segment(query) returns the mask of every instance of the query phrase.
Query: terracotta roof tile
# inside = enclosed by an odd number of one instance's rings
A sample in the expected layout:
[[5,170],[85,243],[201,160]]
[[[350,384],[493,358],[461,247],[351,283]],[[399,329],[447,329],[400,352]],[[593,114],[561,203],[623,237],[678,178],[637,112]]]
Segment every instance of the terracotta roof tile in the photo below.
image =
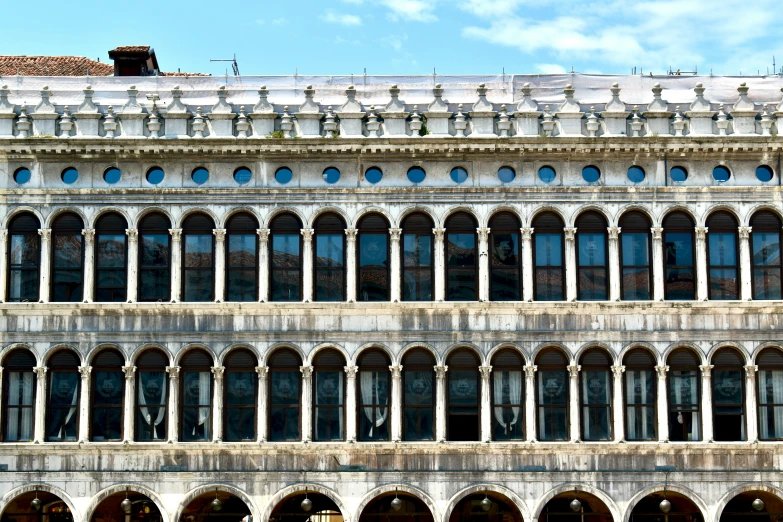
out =
[[212,76],[208,73],[201,73],[181,72],[160,72],[160,76],[175,77],[200,76]]
[[82,57],[64,56],[0,56],[0,76],[10,76],[18,74],[24,76],[110,76],[114,74],[114,65]]
[[150,45],[143,45],[141,46],[119,46],[108,52],[121,52],[132,53],[136,52],[141,53],[147,53],[150,49]]

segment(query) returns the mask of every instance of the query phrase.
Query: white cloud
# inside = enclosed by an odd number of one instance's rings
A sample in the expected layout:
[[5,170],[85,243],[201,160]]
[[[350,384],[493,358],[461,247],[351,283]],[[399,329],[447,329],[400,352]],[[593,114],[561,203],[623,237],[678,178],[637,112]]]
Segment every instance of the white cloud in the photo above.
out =
[[265,20],[261,19],[256,19],[255,22],[258,25],[263,25],[265,24]]
[[542,64],[536,64],[535,67],[540,73],[545,74],[563,74],[568,71],[562,66],[557,64],[552,64],[544,63]]
[[438,17],[434,13],[434,11],[437,0],[380,0],[380,3],[390,10],[387,18],[392,21],[413,21],[429,23],[437,21]]
[[359,16],[350,14],[338,14],[331,12],[329,12],[321,16],[322,20],[328,23],[333,23],[346,26],[357,26],[362,25],[362,20]]
[[334,42],[336,44],[344,44],[357,46],[362,44],[359,40],[349,40],[345,39],[338,35],[335,39]]
[[393,34],[380,39],[381,42],[393,48],[395,52],[400,52],[403,46],[403,42],[407,40],[408,38],[407,34]]
[[342,0],[343,3],[351,4],[356,5],[360,5],[364,3],[364,0]]
[[287,23],[287,20],[284,18],[277,18],[272,20],[272,24],[275,25],[282,25]]
[[490,18],[500,16],[505,16],[512,15],[518,7],[522,5],[527,0],[460,0],[458,4],[461,9],[479,17]]

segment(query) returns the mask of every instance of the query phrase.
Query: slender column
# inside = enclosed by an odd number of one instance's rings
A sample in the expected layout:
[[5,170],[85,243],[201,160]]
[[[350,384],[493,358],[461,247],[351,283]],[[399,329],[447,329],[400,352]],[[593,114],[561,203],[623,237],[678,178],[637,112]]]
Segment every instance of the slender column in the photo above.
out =
[[215,302],[223,302],[225,298],[226,264],[225,243],[226,229],[214,229],[213,234],[215,238],[215,286],[214,290]]
[[576,228],[564,228],[565,240],[565,264],[566,286],[566,301],[576,301],[577,297],[577,276],[575,238]]
[[747,433],[746,441],[755,442],[758,440],[757,407],[756,390],[756,373],[759,367],[755,365],[748,365],[744,367],[746,373],[745,390]]
[[708,298],[708,283],[707,260],[707,237],[708,227],[695,227],[696,237],[696,259],[697,265],[696,269],[697,289],[697,300],[706,301]]
[[81,376],[80,403],[80,407],[78,429],[78,438],[80,443],[84,443],[88,442],[89,438],[90,414],[89,416],[91,384],[91,366],[79,366],[78,369]]
[[533,228],[521,228],[521,244],[522,264],[521,268],[522,272],[522,291],[523,301],[532,302],[533,298],[534,276],[532,237],[534,230]]
[[[4,390],[3,385],[3,368],[4,367],[0,366],[0,390]],[[2,426],[3,421],[2,408],[0,408],[0,426]]]
[[401,379],[402,365],[393,365],[388,367],[392,376],[391,389],[392,397],[390,417],[391,427],[391,440],[394,442],[400,442],[402,437],[402,388]]
[[658,437],[659,442],[669,442],[668,412],[667,387],[667,374],[670,368],[668,365],[654,367],[657,374],[657,393]]
[[356,383],[356,377],[359,366],[345,366],[344,369],[346,373],[346,387],[345,408],[346,416],[345,420],[346,432],[346,441],[351,442],[356,442],[357,436],[357,428]]
[[663,237],[662,239],[663,228],[657,227],[651,228],[652,238],[652,273],[653,279],[652,283],[653,297],[654,301],[664,301],[664,270],[663,247]]
[[573,443],[580,440],[579,383],[579,373],[581,370],[581,365],[570,365],[568,368],[570,378],[569,381],[569,418],[570,438]]
[[135,436],[134,429],[134,421],[135,375],[137,366],[122,366],[125,377],[125,385],[123,411],[124,419],[124,442],[132,442]]
[[479,300],[483,302],[489,301],[490,287],[489,278],[488,237],[490,232],[490,228],[477,228],[479,253],[479,271],[478,294]]
[[38,233],[41,237],[41,250],[40,255],[41,259],[40,270],[40,303],[48,303],[50,298],[50,288],[49,284],[50,274],[51,246],[51,229],[39,229]]
[[752,300],[751,274],[750,235],[753,227],[739,227],[739,252],[740,274],[740,299],[746,301]]
[[616,365],[611,367],[614,376],[613,385],[613,400],[614,440],[617,442],[623,441],[625,438],[624,415],[623,406],[623,375],[626,369],[625,365]]
[[525,395],[526,439],[532,442],[537,441],[536,420],[535,382],[535,373],[537,370],[537,366],[533,365],[524,366],[526,384]]
[[7,254],[8,230],[4,229],[0,229],[0,303],[7,301]]
[[177,442],[178,438],[179,396],[179,379],[181,366],[168,366],[165,371],[169,374],[169,402],[168,406],[169,420],[168,424],[169,438],[169,443]]
[[311,302],[313,299],[313,260],[312,239],[314,231],[313,229],[302,229],[301,233],[303,237],[303,254],[302,267],[303,273],[302,277],[303,285],[303,302]]
[[712,399],[711,376],[711,370],[715,367],[712,365],[698,366],[702,372],[702,417],[703,435],[702,440],[706,442],[713,442],[713,416]]
[[391,302],[399,302],[401,299],[401,269],[400,262],[401,258],[400,247],[400,241],[402,229],[398,228],[390,228],[390,271],[390,298]]
[[313,366],[301,366],[300,371],[302,374],[302,420],[301,424],[302,428],[302,438],[303,442],[308,442],[312,440],[312,414],[313,410],[312,401],[312,380]]
[[449,367],[437,365],[433,367],[436,374],[436,380],[437,384],[436,391],[436,440],[439,442],[445,442],[446,436],[446,373]]
[[213,414],[212,418],[213,428],[213,442],[222,442],[223,432],[223,388],[225,367],[221,366],[211,367],[211,371],[214,377],[213,396]]
[[47,366],[33,367],[37,377],[37,386],[35,402],[35,410],[34,439],[35,443],[40,443],[45,441],[45,414],[46,398],[47,378],[46,380]]
[[128,249],[127,258],[128,262],[127,283],[127,299],[128,303],[133,303],[137,301],[138,297],[138,273],[139,267],[138,240],[138,229],[126,229],[125,231],[128,238]]
[[172,256],[171,269],[172,273],[171,282],[171,302],[175,303],[181,301],[181,290],[182,264],[181,260],[182,256],[181,239],[182,229],[169,229],[172,239]]
[[492,370],[492,366],[480,366],[479,369],[481,377],[481,386],[480,425],[480,433],[481,441],[488,442],[492,441],[491,422],[491,404],[490,381],[490,375]]
[[445,232],[445,228],[434,228],[433,231],[435,243],[434,248],[434,269],[435,273],[434,290],[435,293],[434,298],[435,301],[444,301],[445,297],[445,247],[444,242]]
[[83,302],[88,303],[93,302],[94,296],[94,292],[95,248],[94,240],[95,234],[95,229],[83,229],[81,232],[84,237],[85,244],[84,267],[83,292]]
[[257,232],[259,239],[259,302],[265,302],[269,300],[269,248],[268,250],[269,229],[258,229]]
[[258,375],[257,405],[258,409],[257,422],[257,439],[259,443],[263,443],[267,441],[267,427],[268,407],[266,399],[267,393],[267,380],[269,367],[265,366],[259,366],[254,368]]
[[621,227],[608,227],[608,243],[609,281],[610,285],[609,292],[609,301],[621,301],[620,269],[619,238]]
[[356,302],[357,298],[357,291],[356,284],[357,280],[356,247],[356,239],[357,229],[349,228],[351,229],[345,229],[346,239],[346,299],[348,303]]

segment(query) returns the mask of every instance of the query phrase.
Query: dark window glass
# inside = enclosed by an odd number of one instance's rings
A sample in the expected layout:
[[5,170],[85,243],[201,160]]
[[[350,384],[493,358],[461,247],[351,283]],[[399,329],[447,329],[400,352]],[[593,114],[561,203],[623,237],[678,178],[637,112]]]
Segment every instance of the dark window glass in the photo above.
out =
[[192,171],[191,177],[194,183],[198,185],[202,185],[208,181],[209,177],[209,172],[206,168],[202,167],[198,167]]
[[78,368],[80,361],[74,353],[69,351],[61,351],[52,355],[47,363],[48,369],[48,394],[46,412],[46,440],[51,442],[74,441],[78,439],[80,379]]
[[468,176],[467,172],[464,168],[460,167],[456,167],[450,171],[450,175],[451,179],[456,183],[462,183],[467,180]]
[[365,171],[365,178],[369,183],[375,184],[381,181],[383,174],[380,168],[376,167],[371,167]]
[[239,184],[245,184],[249,182],[252,178],[252,174],[251,170],[245,167],[240,167],[235,170],[233,174],[235,181]]
[[390,400],[391,387],[388,357],[378,350],[372,350],[363,353],[359,360],[358,385],[358,441],[388,441],[390,437],[390,420],[389,416],[391,407]]
[[170,300],[171,273],[170,223],[167,217],[158,213],[152,213],[143,218],[139,226],[139,284],[138,297],[139,301],[166,301]]
[[578,300],[608,300],[607,229],[606,222],[603,217],[594,212],[588,212],[579,216],[576,222],[577,233],[578,295]]
[[161,168],[157,167],[152,167],[147,171],[146,178],[148,182],[153,185],[157,185],[161,183],[165,177],[165,173]]
[[256,405],[258,374],[254,371],[257,361],[254,355],[247,350],[240,349],[230,353],[225,362],[224,393],[224,422],[223,438],[227,441],[251,441],[256,439]]
[[315,222],[314,247],[314,301],[345,301],[345,224],[341,218],[333,214],[326,214],[319,217]]
[[753,215],[750,222],[752,229],[751,238],[751,256],[753,300],[762,300],[781,299],[781,261],[780,257],[781,237],[781,222],[777,215],[768,211],[762,211]]
[[409,180],[413,183],[421,183],[425,179],[426,173],[423,168],[419,167],[413,167],[408,170],[407,176]]
[[114,213],[102,215],[96,223],[95,246],[95,302],[124,302],[127,297],[127,236],[125,232],[127,225],[126,221],[121,215]]
[[600,178],[600,171],[597,167],[593,166],[585,166],[582,171],[582,177],[586,182],[591,183],[597,182]]
[[775,348],[767,348],[760,352],[756,359],[758,370],[757,384],[758,388],[758,414],[759,440],[783,440],[783,352]]
[[275,301],[301,301],[301,250],[302,246],[301,223],[293,214],[281,214],[273,219],[270,226],[270,300]]
[[278,183],[282,184],[286,184],[292,180],[293,174],[291,170],[287,167],[281,167],[276,170],[275,175],[275,179]]
[[169,359],[159,350],[147,350],[140,355],[137,361],[135,400],[136,406],[135,433],[137,441],[167,441],[167,429],[168,375],[165,370]]
[[448,415],[447,420],[448,440],[457,441],[478,441],[480,437],[479,429],[480,423],[479,414],[480,392],[479,384],[478,359],[472,352],[465,350],[459,350],[450,356],[447,363],[448,367],[447,377],[448,381]]
[[403,361],[403,421],[404,425],[403,432],[404,439],[410,441],[419,441],[434,440],[435,404],[435,381],[433,367],[435,363],[430,354],[422,350],[413,350],[405,354]]
[[209,441],[212,437],[212,374],[211,369],[212,359],[207,353],[200,350],[192,350],[184,356],[181,365],[181,412],[180,427],[181,433],[180,438],[183,442],[194,441]]
[[324,181],[330,184],[336,183],[340,178],[340,172],[337,168],[333,167],[329,167],[323,171],[323,177]]
[[545,183],[550,183],[555,180],[556,176],[556,172],[553,167],[547,166],[542,166],[538,171],[538,176],[541,181]]
[[500,181],[504,183],[508,183],[512,182],[515,178],[516,174],[513,168],[509,167],[501,167],[498,171],[498,177]]
[[61,176],[62,181],[67,184],[71,184],[75,183],[78,179],[79,174],[77,169],[73,168],[74,167],[69,167],[62,171]]
[[533,238],[535,301],[563,301],[565,294],[564,250],[564,237],[562,220],[553,213],[544,213],[537,216],[533,222],[534,233]]
[[301,362],[298,356],[291,350],[284,349],[274,352],[270,358],[269,369],[269,425],[268,432],[270,441],[295,441],[300,440],[301,378]]
[[525,382],[523,372],[523,363],[518,354],[508,348],[499,352],[493,359],[491,377],[491,398],[492,402],[491,417],[492,435],[494,441],[524,440],[524,404]]
[[31,173],[29,169],[25,168],[18,168],[14,173],[14,181],[18,184],[25,184],[29,182],[31,178]]
[[663,223],[664,233],[664,265],[665,271],[664,278],[665,299],[670,300],[695,300],[694,235],[694,228],[693,223],[688,216],[683,213],[676,212],[666,216]]
[[7,293],[10,302],[28,301],[38,301],[39,297],[40,269],[40,236],[38,232],[40,225],[37,219],[32,214],[22,213],[14,217],[9,223],[8,238],[8,286]]
[[450,301],[475,301],[477,297],[477,281],[478,259],[476,229],[475,220],[469,215],[465,213],[458,213],[449,217],[446,222],[446,243],[445,247],[446,263],[446,299]]
[[560,352],[550,350],[542,353],[537,359],[538,370],[536,374],[537,386],[537,414],[538,438],[542,441],[551,441],[568,440],[568,414],[569,392],[568,372],[566,366],[566,360]]
[[648,351],[640,349],[635,349],[628,352],[625,357],[624,362],[626,369],[624,373],[625,411],[626,439],[633,441],[647,441],[656,440],[656,395],[657,377],[655,371],[655,360]]
[[91,430],[90,441],[119,441],[123,439],[123,421],[124,375],[122,369],[124,358],[117,352],[113,350],[104,350],[97,355],[92,364],[91,379],[92,388],[91,393]]
[[258,237],[257,233],[258,222],[252,215],[245,213],[239,213],[231,217],[227,224],[226,261],[226,284],[225,288],[227,301],[256,301],[258,297]]
[[677,166],[670,168],[670,177],[673,182],[683,182],[687,179],[688,175],[687,171],[684,167]]
[[651,243],[650,222],[641,212],[628,212],[621,217],[620,224],[621,232],[620,236],[621,278],[622,300],[650,300],[652,292],[651,256],[650,251]]
[[314,362],[313,388],[314,396],[314,441],[322,441],[345,440],[345,413],[344,409],[345,403],[344,397],[345,389],[344,379],[345,375],[345,361],[338,352],[331,350],[325,350],[318,354]]
[[493,216],[489,222],[490,234],[489,240],[490,258],[490,301],[521,301],[521,266],[520,243],[520,222],[511,212],[501,212]]
[[82,219],[74,214],[63,214],[55,220],[52,229],[52,259],[51,302],[81,302],[83,298],[83,271],[84,247],[82,231],[83,225]]
[[638,183],[642,182],[645,178],[645,172],[643,168],[638,166],[633,166],[628,169],[627,175],[629,180],[633,183]]
[[104,181],[108,184],[116,184],[121,178],[121,170],[115,167],[109,167],[104,173]]
[[721,349],[713,356],[712,363],[714,367],[711,372],[711,376],[714,432],[713,437],[715,441],[742,441],[747,440],[746,436],[744,374],[744,362],[737,352],[730,349]]
[[674,441],[701,441],[700,389],[700,382],[701,378],[698,359],[692,352],[685,350],[678,350],[671,354],[668,362],[670,369],[667,376],[669,388],[669,440]]
[[182,242],[182,260],[183,265],[182,282],[182,300],[199,302],[210,301],[214,300],[214,237],[213,233],[214,225],[211,219],[204,215],[196,214],[186,218],[183,225]]
[[612,436],[611,426],[612,422],[612,375],[610,369],[611,362],[604,352],[597,350],[585,352],[581,360],[580,383],[581,417],[582,439],[588,441],[611,440]]
[[35,401],[37,380],[33,368],[37,365],[32,353],[26,350],[18,349],[8,353],[3,362],[3,413],[2,440],[8,442],[32,441],[34,434]]
[[736,220],[729,214],[725,212],[718,212],[709,216],[707,221],[709,298],[713,300],[735,300],[739,298],[739,273],[737,236],[738,230]]
[[724,182],[729,180],[731,175],[730,171],[727,167],[723,166],[716,166],[713,170],[712,174],[714,180],[720,182]]
[[358,240],[358,265],[357,300],[362,301],[389,301],[389,281],[390,277],[389,248],[389,225],[385,218],[375,213],[364,217],[359,223]]
[[774,171],[770,167],[766,165],[760,165],[756,170],[756,176],[759,181],[763,182],[767,182],[771,181],[774,175]]
[[433,297],[433,225],[431,219],[423,214],[418,213],[407,216],[402,223],[402,247],[401,251],[402,259],[402,299],[406,301],[431,301]]

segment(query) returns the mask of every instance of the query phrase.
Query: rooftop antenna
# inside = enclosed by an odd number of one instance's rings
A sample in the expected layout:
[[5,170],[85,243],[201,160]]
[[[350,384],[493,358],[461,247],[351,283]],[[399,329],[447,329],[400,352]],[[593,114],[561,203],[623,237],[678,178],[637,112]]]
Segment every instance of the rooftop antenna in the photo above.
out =
[[239,70],[238,68],[238,64],[236,60],[236,55],[234,52],[234,57],[231,59],[210,59],[210,62],[232,62],[232,68],[234,76],[240,76]]

